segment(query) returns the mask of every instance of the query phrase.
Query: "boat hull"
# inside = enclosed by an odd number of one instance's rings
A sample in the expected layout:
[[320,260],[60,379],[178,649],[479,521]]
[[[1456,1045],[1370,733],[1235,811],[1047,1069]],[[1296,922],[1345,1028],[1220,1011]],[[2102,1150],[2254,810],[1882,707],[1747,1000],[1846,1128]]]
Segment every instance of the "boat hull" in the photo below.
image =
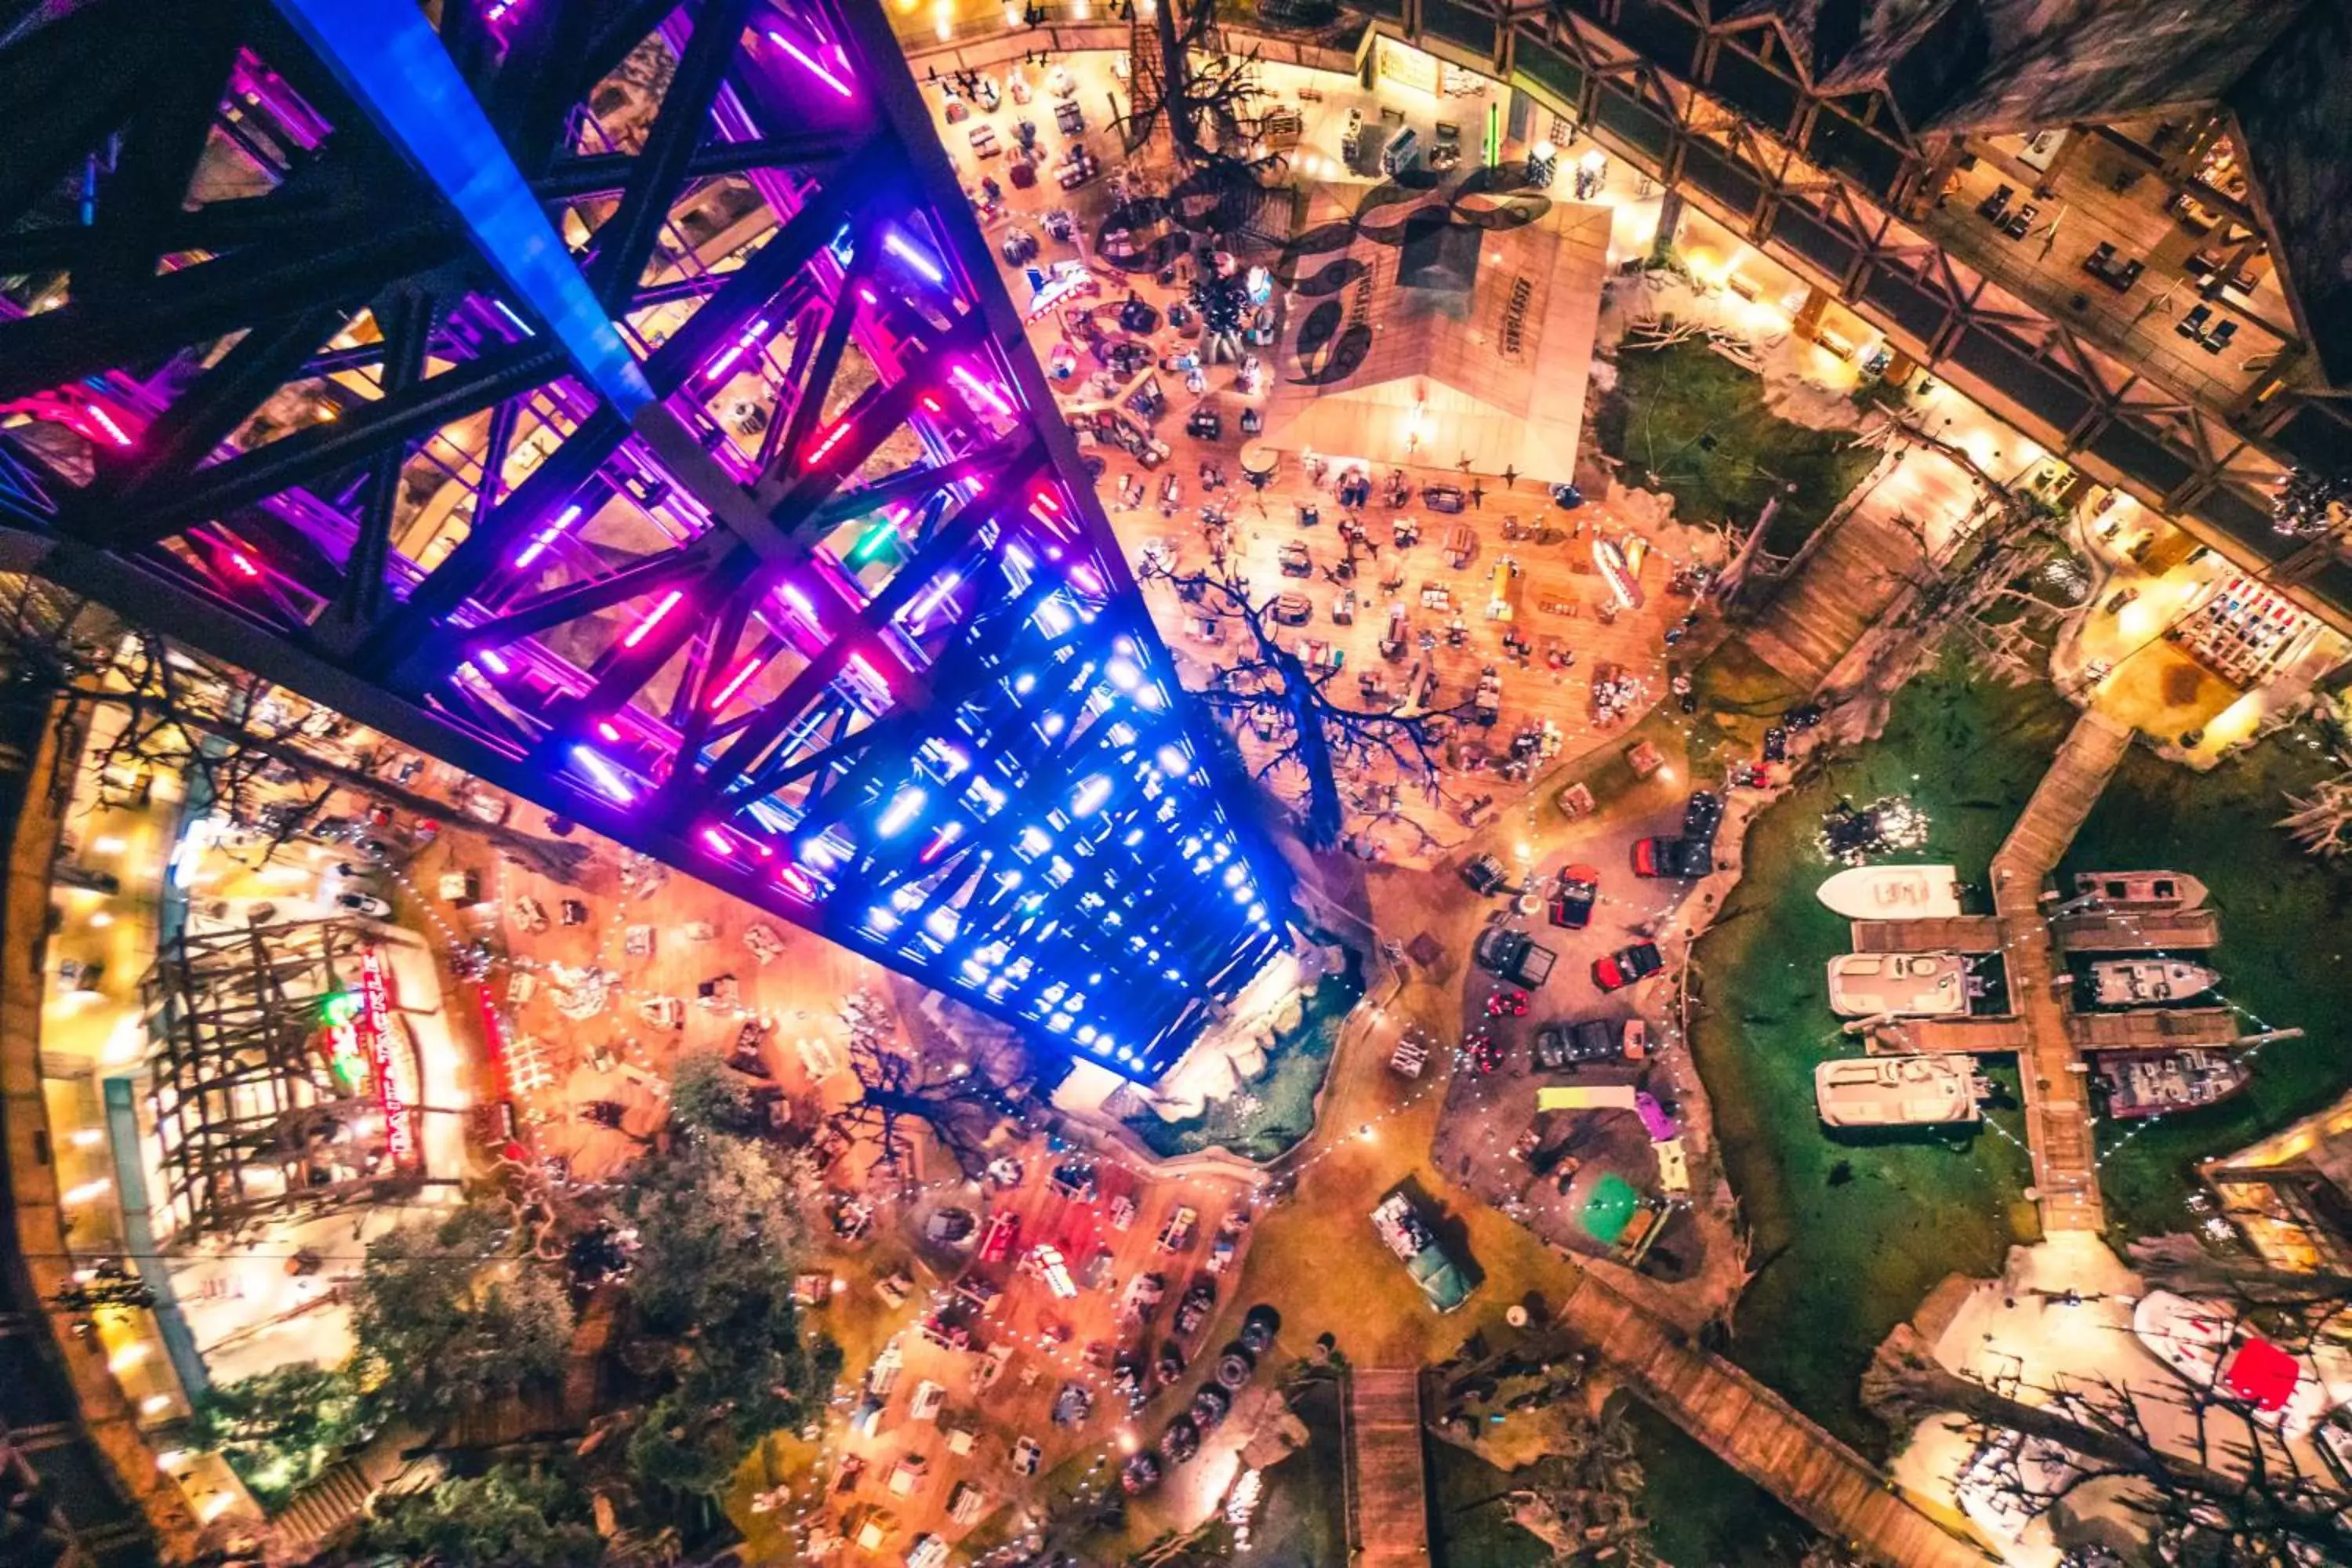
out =
[[1817,890],[1817,898],[1831,910],[1849,920],[1951,919],[1962,913],[1957,868],[1948,865],[1880,865],[1847,868],[1829,877]]
[[1974,1122],[1982,1119],[1972,1060],[1965,1056],[1921,1055],[1834,1059],[1818,1064],[1815,1069],[1817,1112],[1825,1126],[1847,1129],[1919,1127]]

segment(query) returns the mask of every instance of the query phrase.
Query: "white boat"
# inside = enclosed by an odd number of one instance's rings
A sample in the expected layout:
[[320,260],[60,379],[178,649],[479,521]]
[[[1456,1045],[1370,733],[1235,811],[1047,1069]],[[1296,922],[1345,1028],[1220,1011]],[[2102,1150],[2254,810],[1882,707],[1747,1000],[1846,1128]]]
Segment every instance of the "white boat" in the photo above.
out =
[[1961,1055],[1907,1055],[1833,1059],[1818,1064],[1815,1070],[1817,1110],[1824,1125],[1853,1128],[1935,1125],[1980,1121],[1979,1088],[1970,1058]]
[[2098,908],[2184,910],[2200,908],[2209,894],[2205,885],[2193,877],[2168,870],[2080,873],[2074,879],[2076,900],[2094,901]]
[[1958,952],[1917,953],[1849,953],[1832,958],[1828,964],[1829,1002],[1832,1011],[1843,1017],[1949,1016],[1967,1013],[1970,1005],[1967,961]]
[[1820,901],[1832,911],[1850,920],[1934,919],[1958,917],[1962,913],[1957,868],[1948,865],[1879,865],[1845,868],[1828,878],[1816,891]]
[[2175,959],[2119,959],[2095,963],[2090,969],[2095,1000],[2102,1005],[2118,1006],[2149,1005],[2185,1000],[2209,992],[2221,979],[2217,972],[2204,966]]

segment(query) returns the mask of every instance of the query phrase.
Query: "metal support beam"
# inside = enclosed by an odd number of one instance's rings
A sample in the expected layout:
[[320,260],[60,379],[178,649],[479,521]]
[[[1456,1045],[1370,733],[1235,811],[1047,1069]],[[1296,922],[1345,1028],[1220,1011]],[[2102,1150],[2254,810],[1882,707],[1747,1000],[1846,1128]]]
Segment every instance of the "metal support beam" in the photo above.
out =
[[[479,254],[563,346],[575,369],[625,416],[653,401],[642,373],[546,217],[535,195],[421,11],[407,0],[276,0],[278,8],[381,131],[445,196],[470,231]],[[531,13],[564,11],[563,6],[539,6]]]
[[[1281,941],[1281,871],[1218,799],[1187,707],[995,268],[873,0],[601,0],[495,10],[474,0],[277,0],[223,11],[272,75],[215,123],[278,188],[194,214],[158,209],[175,137],[120,189],[132,234],[0,239],[68,274],[68,306],[0,325],[0,383],[33,395],[0,439],[1,566],[35,571],[886,963],[1063,1048],[1129,1074],[1155,1074]],[[681,68],[643,152],[579,154],[594,116],[579,101],[656,25]],[[766,230],[645,273],[662,237],[716,174],[740,174]],[[40,100],[26,133],[36,146],[118,132],[128,107],[96,126]],[[169,80],[152,100],[192,114],[210,88]],[[145,256],[209,251],[152,279]],[[586,232],[597,259],[584,264],[558,237]],[[0,45],[0,80],[27,58]]]

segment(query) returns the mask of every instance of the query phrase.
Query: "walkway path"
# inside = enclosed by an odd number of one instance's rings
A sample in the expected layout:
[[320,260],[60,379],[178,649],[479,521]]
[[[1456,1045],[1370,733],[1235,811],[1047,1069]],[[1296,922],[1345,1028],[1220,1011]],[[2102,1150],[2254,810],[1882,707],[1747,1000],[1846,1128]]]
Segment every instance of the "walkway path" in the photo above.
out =
[[1360,1550],[1353,1561],[1362,1568],[1423,1568],[1431,1561],[1428,1526],[1429,1511],[1418,1369],[1412,1366],[1355,1369],[1349,1379],[1350,1426],[1358,1481]]
[[2036,1194],[2044,1232],[2105,1230],[2104,1209],[2097,1181],[2086,1078],[2060,981],[2065,974],[2057,959],[2041,896],[2049,878],[2129,748],[2132,731],[2094,711],[2085,711],[2071,731],[1991,865],[1996,913],[2002,923],[2011,1001],[2029,1035],[2020,1059]]
[[2209,908],[2181,911],[2082,912],[2061,917],[2052,922],[2059,944],[2070,952],[2113,953],[2210,949],[2220,943],[2219,912]]
[[1910,1568],[1982,1568],[1987,1555],[1952,1535],[1887,1485],[1880,1471],[1753,1377],[1722,1358],[1691,1347],[1684,1338],[1588,1272],[1580,1272],[1559,1311],[1559,1321],[1595,1347],[1606,1366],[1627,1379],[1632,1389],[1711,1450],[1834,1540],[1853,1544],[1867,1560]]
[[1967,953],[1986,953],[2000,951],[2000,930],[1996,918],[1974,914],[1940,918],[1885,920],[1858,920],[1850,922],[1853,952],[1859,953],[1904,953],[1955,951]]

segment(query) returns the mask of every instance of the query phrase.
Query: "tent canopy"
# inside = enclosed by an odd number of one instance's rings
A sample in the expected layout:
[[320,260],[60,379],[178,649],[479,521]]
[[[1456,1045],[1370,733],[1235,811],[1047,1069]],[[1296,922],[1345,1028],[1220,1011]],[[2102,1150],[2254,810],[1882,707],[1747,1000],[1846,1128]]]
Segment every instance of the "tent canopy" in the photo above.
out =
[[1267,441],[1282,449],[1359,458],[1376,465],[1447,468],[1466,459],[1472,471],[1565,480],[1572,476],[1607,266],[1612,209],[1551,201],[1539,217],[1518,227],[1484,228],[1450,213],[1443,187],[1401,225],[1356,234],[1343,253],[1354,282],[1340,292],[1293,300],[1282,365],[1267,413]]

